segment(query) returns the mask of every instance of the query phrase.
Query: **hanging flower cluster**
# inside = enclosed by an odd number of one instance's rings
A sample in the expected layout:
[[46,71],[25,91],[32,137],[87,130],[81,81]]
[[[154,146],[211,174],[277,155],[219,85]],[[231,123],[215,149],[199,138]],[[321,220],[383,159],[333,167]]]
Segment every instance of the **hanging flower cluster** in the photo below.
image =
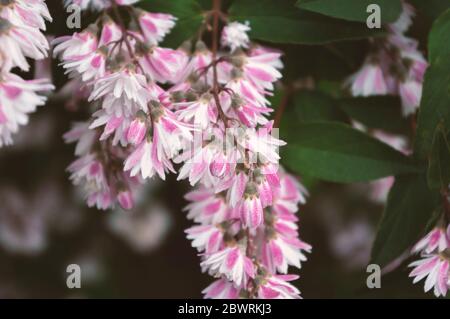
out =
[[78,142],[75,153],[79,158],[68,167],[73,182],[84,186],[88,205],[106,209],[118,202],[125,210],[133,207],[133,189],[155,175],[164,180],[169,172],[175,173],[178,166],[178,180],[187,179],[196,188],[186,195],[188,218],[199,224],[185,231],[193,246],[201,253],[201,268],[218,279],[203,292],[207,298],[298,298],[300,293],[290,282],[298,276],[287,274],[289,265],[299,268],[312,248],[299,239],[296,213],[299,205],[305,202],[306,191],[298,181],[279,167],[278,147],[286,144],[276,137],[272,122],[267,119],[272,110],[268,99],[281,75],[281,52],[250,43],[248,35],[249,25],[236,22],[225,23],[220,37],[219,20],[227,22],[217,6],[205,18],[206,25],[212,22],[211,49],[200,39],[187,41],[177,50],[163,48],[159,44],[175,24],[176,18],[168,14],[152,13],[130,6],[134,1],[80,1],[83,8],[93,7],[104,10],[98,20],[79,33],[55,39],[54,54],[61,59],[63,67],[74,81],[88,90],[88,99],[96,108],[91,121],[76,124],[65,136],[67,142]]
[[45,20],[50,21],[52,20],[44,0],[27,1],[23,0],[8,0],[0,2],[0,146],[12,144],[12,134],[17,133],[20,125],[26,125],[28,121],[28,115],[35,111],[37,107],[45,104],[46,97],[37,93],[50,90],[54,88],[47,79],[25,80],[11,71],[16,67],[25,72],[31,70],[27,58],[39,60],[47,57],[49,45],[41,30],[45,30]]
[[403,115],[407,116],[415,113],[420,104],[424,74],[428,64],[422,53],[418,49],[418,42],[414,39],[408,37],[404,35],[411,25],[414,14],[414,8],[403,0],[403,11],[398,20],[394,23],[388,26],[390,34],[386,37],[382,39],[373,39],[371,53],[366,59],[362,67],[352,76],[347,81],[351,88],[351,92],[355,96],[387,95],[385,94],[398,95],[401,97]]
[[267,97],[273,89],[273,83],[281,77],[279,70],[282,66],[280,53],[260,46],[250,46],[248,37],[249,25],[232,22],[223,27],[221,39],[223,51],[217,53],[216,42],[209,51],[202,43],[198,43],[196,51],[191,54],[185,80],[177,84],[189,88],[187,92],[196,98],[174,104],[180,119],[188,121],[204,133],[199,139],[195,133],[194,152],[184,152],[174,160],[184,163],[179,173],[179,179],[189,178],[190,184],[198,186],[186,195],[186,199],[191,202],[186,208],[189,218],[199,224],[185,230],[193,245],[201,254],[201,268],[218,279],[203,291],[206,298],[299,298],[299,291],[288,282],[298,277],[287,273],[289,264],[299,268],[306,259],[304,253],[312,248],[298,238],[297,215],[298,205],[305,202],[306,191],[296,179],[279,168],[277,147],[286,144],[271,135],[272,125],[265,116],[271,111]]

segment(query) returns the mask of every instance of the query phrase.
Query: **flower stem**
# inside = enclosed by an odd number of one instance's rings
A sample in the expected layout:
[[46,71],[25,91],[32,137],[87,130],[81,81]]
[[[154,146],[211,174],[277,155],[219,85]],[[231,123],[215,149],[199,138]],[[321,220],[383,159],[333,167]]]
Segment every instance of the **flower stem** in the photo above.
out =
[[274,121],[274,127],[279,127],[283,115],[292,92],[292,88],[290,86],[286,86],[281,100],[276,111]]
[[228,119],[221,106],[219,96],[219,87],[217,69],[217,63],[215,63],[217,56],[218,49],[219,31],[219,19],[221,15],[221,0],[213,0],[213,4],[212,15],[213,19],[212,50],[212,54],[213,86],[213,94],[214,98],[219,114],[219,116],[222,120],[225,126],[228,127]]

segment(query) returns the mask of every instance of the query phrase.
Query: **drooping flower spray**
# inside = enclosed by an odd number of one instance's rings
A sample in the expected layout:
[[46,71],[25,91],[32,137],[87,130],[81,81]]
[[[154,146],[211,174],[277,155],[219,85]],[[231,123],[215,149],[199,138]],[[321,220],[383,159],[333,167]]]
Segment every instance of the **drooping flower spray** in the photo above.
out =
[[[204,135],[194,145],[195,152],[183,152],[176,160],[184,163],[179,174],[179,179],[188,178],[195,189],[187,194],[186,199],[191,203],[186,207],[188,217],[198,224],[186,230],[188,238],[192,240],[192,245],[200,252],[202,269],[217,279],[203,291],[205,298],[300,298],[300,291],[289,282],[298,276],[287,274],[289,265],[301,268],[301,262],[306,260],[304,253],[312,248],[298,238],[297,215],[298,205],[305,202],[306,191],[296,179],[285,172],[279,165],[278,147],[286,144],[271,134],[273,123],[266,118],[272,110],[267,99],[274,87],[273,83],[281,78],[282,65],[280,52],[251,43],[247,34],[252,26],[235,22],[227,22],[220,10],[220,1],[216,1],[208,19],[212,20],[211,49],[207,49],[203,42],[197,42],[195,51],[191,55],[188,66],[191,73],[183,85],[189,87],[188,94],[197,97],[190,101],[175,103],[178,115],[201,129]],[[220,18],[225,24],[220,36],[219,27]],[[219,51],[219,36],[223,50]]]
[[404,116],[408,116],[415,113],[419,106],[422,93],[422,86],[425,72],[428,65],[426,60],[418,48],[418,42],[414,39],[406,36],[405,34],[411,26],[413,18],[415,14],[414,9],[406,0],[402,0],[403,11],[396,22],[388,25],[388,29],[389,35],[385,38],[372,40],[372,48],[371,53],[366,59],[362,67],[352,76],[348,80],[352,95],[357,96],[385,95],[387,94],[400,96],[402,104],[402,111]]
[[[169,104],[163,104],[159,98],[164,92],[155,81],[170,82],[181,68],[185,57],[181,52],[157,46],[175,24],[175,18],[170,15],[149,13],[131,6],[135,1],[116,0],[91,3],[85,1],[81,3],[73,2],[85,8],[92,8],[103,11],[98,20],[82,31],[71,36],[64,36],[54,40],[54,55],[60,58],[63,66],[72,79],[72,86],[79,88],[75,91],[86,95],[88,101],[97,106],[92,118],[85,123],[76,123],[71,131],[64,136],[67,142],[77,142],[76,154],[79,158],[68,167],[74,184],[80,184],[84,186],[87,203],[100,209],[107,209],[118,203],[123,209],[131,209],[134,204],[133,191],[148,177],[152,177],[156,172],[162,179],[168,170],[173,170],[170,160],[181,147],[181,139],[191,139],[191,127],[178,121]],[[133,30],[125,23],[125,14],[133,22]]]
[[25,80],[13,72],[16,67],[25,72],[31,71],[27,58],[35,60],[41,60],[47,57],[49,48],[48,41],[41,31],[46,29],[45,21],[53,21],[44,0],[27,1],[23,0],[8,0],[0,2],[0,147],[13,143],[12,135],[19,131],[19,127],[28,123],[29,114],[35,111],[37,107],[45,104],[46,97],[39,93],[54,89],[48,79]]

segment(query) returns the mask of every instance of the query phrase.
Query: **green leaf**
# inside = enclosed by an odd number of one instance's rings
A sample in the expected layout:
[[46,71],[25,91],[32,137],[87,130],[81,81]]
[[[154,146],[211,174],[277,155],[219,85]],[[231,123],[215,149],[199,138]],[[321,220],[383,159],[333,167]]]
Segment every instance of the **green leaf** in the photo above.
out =
[[312,44],[320,44],[343,40],[358,39],[376,36],[384,35],[384,31],[368,29],[365,24],[345,21],[326,17],[321,15],[297,9],[295,6],[295,0],[259,0],[256,4],[254,0],[241,0],[233,2],[228,14],[231,20],[246,21],[250,22],[251,29],[250,34],[251,38],[261,40],[277,43]]
[[421,159],[426,159],[431,150],[432,141],[435,130],[439,122],[443,121],[445,124],[450,123],[450,94],[449,90],[450,86],[450,42],[447,37],[450,33],[450,10],[447,10],[442,16],[437,19],[432,28],[429,38],[429,58],[430,66],[426,73],[423,88],[423,94],[419,114],[415,145],[415,152]]
[[417,10],[424,14],[430,19],[434,20],[448,9],[450,8],[450,0],[429,0],[425,1],[421,0],[409,0],[409,1],[416,9]]
[[171,14],[177,18],[176,25],[166,37],[163,42],[163,45],[175,48],[182,44],[186,40],[195,35],[203,22],[204,18],[202,8],[197,0],[146,0],[140,3],[140,6],[151,12],[159,12]]
[[428,184],[430,188],[436,189],[440,189],[447,188],[450,183],[450,147],[448,139],[448,133],[443,125],[438,125],[438,126],[435,132],[429,161],[428,172]]
[[291,143],[282,148],[282,160],[287,167],[294,171],[334,182],[356,182],[367,181],[398,174],[417,172],[418,168],[409,158],[382,142],[344,124],[328,122],[300,123],[287,135],[291,136],[295,134],[295,139],[289,139]]
[[414,174],[412,175],[398,176],[389,194],[387,204],[381,220],[372,250],[372,259],[371,263],[375,263],[384,266],[400,255],[413,245],[423,235],[428,221],[432,217],[433,212],[437,205],[437,199],[427,186],[426,178],[424,174]]
[[322,93],[313,91],[299,91],[294,98],[294,107],[292,108],[299,120],[303,122],[326,121],[344,121],[347,119],[345,115],[336,105],[335,101],[330,97]]
[[386,96],[374,96],[372,97],[341,98],[337,102],[338,106],[352,118],[370,128],[380,129],[395,133],[404,133],[409,131],[409,122],[402,116],[401,109],[401,104],[398,97]]
[[316,122],[325,122],[329,121],[334,122],[343,122],[347,120],[346,116],[335,104],[335,102],[332,98],[325,94],[317,91],[298,91],[294,96],[290,104],[286,109],[281,121],[280,128],[281,138],[289,143],[295,143],[298,137],[297,130],[299,123]]
[[402,8],[400,0],[298,0],[297,6],[303,9],[318,13],[337,18],[353,21],[365,22],[370,13],[367,13],[367,7],[372,4],[376,4],[380,6],[381,12],[381,20],[383,23],[394,22],[400,15]]

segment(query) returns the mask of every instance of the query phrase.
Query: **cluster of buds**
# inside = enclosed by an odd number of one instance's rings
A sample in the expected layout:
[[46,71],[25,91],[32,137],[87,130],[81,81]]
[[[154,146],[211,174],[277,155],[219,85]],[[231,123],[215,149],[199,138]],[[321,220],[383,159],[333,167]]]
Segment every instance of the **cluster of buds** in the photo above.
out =
[[34,112],[37,107],[45,104],[46,97],[37,93],[54,89],[48,79],[25,80],[11,72],[16,67],[25,72],[31,70],[27,58],[41,60],[47,57],[49,48],[49,43],[41,31],[46,29],[45,20],[50,21],[52,20],[44,0],[27,1],[23,0],[6,0],[0,2],[0,146],[12,144],[12,134],[17,133],[21,125],[26,125],[28,121],[28,114]]
[[[195,189],[186,195],[188,217],[199,224],[186,231],[194,246],[202,253],[201,268],[219,279],[203,291],[207,298],[243,297],[254,298],[299,298],[300,292],[288,282],[298,277],[287,273],[289,265],[300,267],[311,247],[298,238],[297,215],[298,205],[305,202],[306,191],[298,181],[279,167],[278,147],[286,144],[274,135],[277,131],[267,117],[272,111],[268,97],[272,94],[275,82],[281,78],[281,52],[251,43],[247,34],[250,25],[227,21],[220,11],[220,3],[216,0],[214,9],[205,16],[205,30],[212,30],[210,47],[200,38],[188,40],[175,50],[161,47],[160,43],[176,22],[176,18],[168,14],[152,13],[130,6],[133,1],[81,1],[84,8],[95,2],[103,12],[96,22],[79,33],[56,39],[54,53],[72,78],[88,90],[88,99],[96,109],[90,121],[76,124],[65,136],[67,142],[77,141],[76,154],[79,158],[69,166],[73,183],[84,185],[88,204],[103,209],[113,206],[116,201],[125,209],[133,207],[133,189],[155,176],[164,180],[169,172],[178,172],[178,180],[187,179]],[[220,35],[220,18],[224,25]]]
[[408,37],[404,35],[412,23],[412,18],[414,15],[414,8],[403,0],[403,12],[396,22],[388,26],[389,35],[385,38],[381,39],[373,39],[371,53],[366,59],[362,67],[352,76],[347,81],[351,87],[351,91],[354,96],[389,95],[399,95],[401,99],[403,115],[407,116],[415,113],[420,104],[424,74],[428,65],[423,55],[418,49],[418,42],[414,39]]

